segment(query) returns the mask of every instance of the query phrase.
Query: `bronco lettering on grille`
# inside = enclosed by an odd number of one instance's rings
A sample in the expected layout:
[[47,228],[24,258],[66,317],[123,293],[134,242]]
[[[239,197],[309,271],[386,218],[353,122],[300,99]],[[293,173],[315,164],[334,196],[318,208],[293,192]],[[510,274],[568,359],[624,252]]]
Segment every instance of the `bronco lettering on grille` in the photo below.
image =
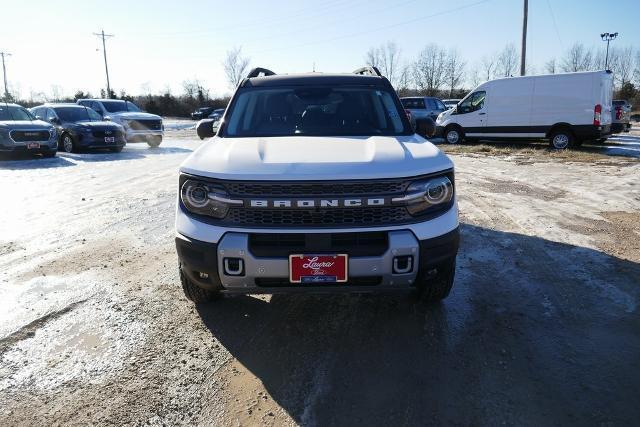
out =
[[250,203],[245,203],[245,206],[260,208],[294,208],[298,209],[303,208],[333,208],[356,207],[367,206],[371,207],[382,206],[386,206],[390,205],[390,198],[381,197],[377,198],[349,198],[327,199],[251,199],[247,201]]

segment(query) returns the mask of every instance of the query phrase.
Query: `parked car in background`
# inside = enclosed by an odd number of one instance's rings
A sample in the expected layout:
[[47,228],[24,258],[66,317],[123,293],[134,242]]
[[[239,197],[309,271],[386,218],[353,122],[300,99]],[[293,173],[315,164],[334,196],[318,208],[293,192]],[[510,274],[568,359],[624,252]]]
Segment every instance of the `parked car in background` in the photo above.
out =
[[460,101],[460,99],[444,99],[442,101],[446,107],[447,109],[451,109],[455,107]]
[[209,116],[215,109],[215,107],[202,107],[197,109],[192,113],[191,114],[191,118],[194,120],[200,120]]
[[144,112],[138,107],[130,101],[109,99],[79,99],[77,104],[90,108],[97,112],[104,120],[112,121],[120,125],[124,128],[126,142],[145,142],[152,147],[156,147],[160,145],[163,139],[164,129],[162,118],[157,115]]
[[481,138],[502,139],[548,139],[552,148],[563,149],[579,145],[584,141],[604,139],[611,133],[613,85],[613,74],[609,71],[595,71],[546,75],[504,78],[485,82],[472,91],[453,109],[440,114],[436,122],[436,134],[443,136],[448,143],[455,144],[465,139],[474,140]]
[[208,118],[216,120],[220,120],[223,117],[225,110],[224,108],[220,109],[216,109],[211,112],[208,117]]
[[19,153],[40,154],[44,157],[55,157],[57,150],[57,134],[56,130],[52,125],[37,119],[26,109],[16,104],[0,103],[0,153]]
[[401,98],[401,102],[404,107],[410,114],[410,120],[415,129],[416,125],[416,121],[420,119],[429,118],[436,120],[436,119],[440,113],[447,110],[447,108],[443,102],[439,98],[431,97],[406,97]]
[[31,108],[31,113],[41,120],[51,123],[57,129],[59,145],[59,149],[69,153],[87,149],[108,149],[114,152],[121,152],[126,143],[124,128],[116,123],[104,120],[100,115],[90,108],[75,104],[57,103],[59,104],[47,104]]
[[632,106],[628,101],[624,100],[613,100],[612,107],[612,120],[611,131],[612,133],[629,132],[631,126],[630,121]]

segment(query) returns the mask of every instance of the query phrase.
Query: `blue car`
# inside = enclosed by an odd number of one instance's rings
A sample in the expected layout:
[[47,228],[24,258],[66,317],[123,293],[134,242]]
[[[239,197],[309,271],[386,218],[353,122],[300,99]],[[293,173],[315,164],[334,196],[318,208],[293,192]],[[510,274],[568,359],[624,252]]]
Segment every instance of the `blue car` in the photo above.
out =
[[90,108],[75,104],[61,104],[47,104],[32,108],[31,112],[37,117],[50,123],[55,126],[59,135],[59,149],[69,153],[92,149],[107,149],[114,152],[121,152],[126,143],[125,134],[123,127],[115,123],[103,119],[100,115]]
[[57,134],[56,130],[52,125],[37,119],[26,109],[16,104],[0,103],[0,153],[17,153],[42,154],[43,157],[55,157],[57,150]]

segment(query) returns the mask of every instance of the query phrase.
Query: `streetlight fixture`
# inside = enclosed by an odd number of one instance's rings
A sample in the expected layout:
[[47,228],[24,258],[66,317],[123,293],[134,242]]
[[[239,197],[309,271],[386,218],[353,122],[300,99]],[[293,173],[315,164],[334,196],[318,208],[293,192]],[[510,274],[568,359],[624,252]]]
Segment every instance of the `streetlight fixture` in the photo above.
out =
[[608,69],[608,59],[609,45],[610,41],[614,40],[618,35],[617,31],[614,33],[610,33],[606,32],[608,33],[603,33],[601,34],[601,38],[602,40],[607,42],[606,54],[605,61],[605,69]]

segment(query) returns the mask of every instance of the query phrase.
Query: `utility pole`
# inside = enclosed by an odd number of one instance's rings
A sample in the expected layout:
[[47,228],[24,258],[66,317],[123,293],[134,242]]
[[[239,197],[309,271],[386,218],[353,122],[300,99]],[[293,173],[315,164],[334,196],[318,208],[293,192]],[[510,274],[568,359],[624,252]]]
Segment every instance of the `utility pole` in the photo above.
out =
[[10,96],[8,90],[7,78],[5,62],[5,56],[11,56],[11,54],[7,52],[0,52],[0,56],[2,57],[2,62],[4,81],[4,87],[5,91],[4,95],[4,99],[8,101]]
[[105,68],[106,73],[107,89],[107,98],[111,98],[111,92],[110,85],[108,68],[107,61],[106,44],[105,42],[106,38],[114,37],[114,35],[110,34],[105,34],[104,30],[102,30],[101,33],[93,33],[93,34],[102,39]]
[[614,40],[618,35],[617,31],[614,33],[603,33],[601,34],[601,38],[602,40],[607,42],[606,54],[605,61],[605,70],[609,69],[608,68],[608,61],[609,45],[610,41]]
[[526,41],[527,33],[528,11],[528,0],[524,0],[523,26],[522,35],[521,58],[520,76],[525,76],[526,60]]

